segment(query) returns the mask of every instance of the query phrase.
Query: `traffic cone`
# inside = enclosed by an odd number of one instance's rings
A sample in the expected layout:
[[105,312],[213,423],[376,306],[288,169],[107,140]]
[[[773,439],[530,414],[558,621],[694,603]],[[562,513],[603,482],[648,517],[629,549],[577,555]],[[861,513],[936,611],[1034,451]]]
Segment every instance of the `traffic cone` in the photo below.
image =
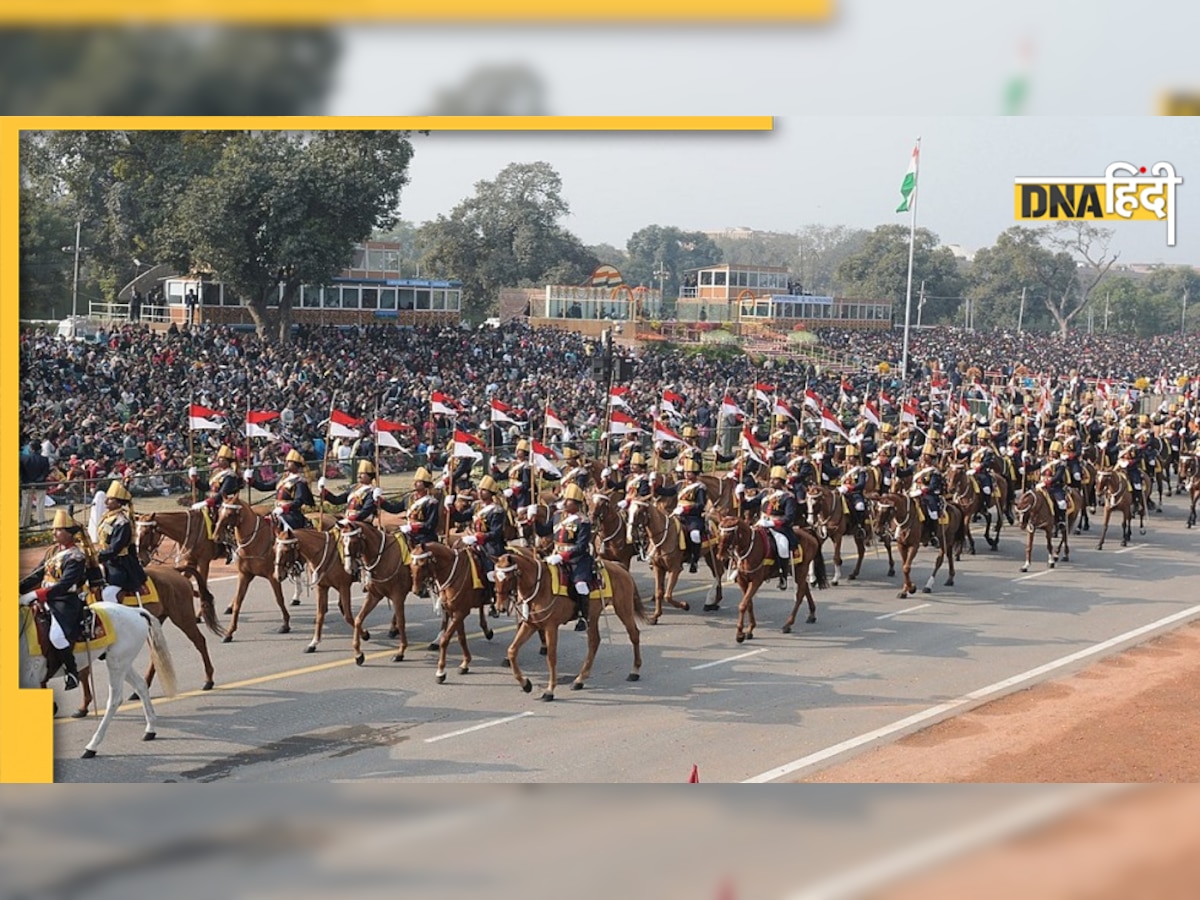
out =
[[688,779],[688,783],[699,783],[700,781],[698,771],[698,767],[695,763],[692,768],[691,773]]

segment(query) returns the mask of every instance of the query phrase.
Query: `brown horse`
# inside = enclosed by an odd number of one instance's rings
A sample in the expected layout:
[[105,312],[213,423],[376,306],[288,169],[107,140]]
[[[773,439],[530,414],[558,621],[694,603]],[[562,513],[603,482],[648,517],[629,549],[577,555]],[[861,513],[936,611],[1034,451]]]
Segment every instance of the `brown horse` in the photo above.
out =
[[1055,568],[1061,552],[1062,561],[1069,562],[1069,545],[1068,536],[1083,505],[1082,494],[1072,486],[1065,489],[1068,508],[1065,526],[1061,531],[1061,539],[1056,552],[1053,546],[1053,535],[1056,528],[1053,501],[1044,488],[1036,487],[1023,493],[1016,502],[1017,525],[1027,531],[1025,561],[1021,569],[1022,573],[1028,571],[1030,565],[1034,540],[1037,530],[1041,529],[1045,533],[1049,568]]
[[709,474],[700,474],[697,479],[704,485],[711,511],[718,518],[734,514],[735,500],[736,479]]
[[[203,622],[213,634],[223,637],[225,633],[217,619],[212,595],[203,579],[195,569],[184,567],[178,570],[167,566],[151,565],[146,568],[146,573],[157,592],[158,600],[151,603],[143,602],[141,607],[161,623],[169,618],[191,641],[201,657],[205,672],[204,692],[214,688],[214,671],[204,635],[198,627],[194,603],[198,598]],[[93,701],[91,678],[81,677],[83,692],[80,708],[72,715],[77,718],[86,716]],[[155,676],[153,657],[144,679],[147,685],[152,684]],[[196,581],[195,589],[189,578]]]
[[[630,503],[627,513],[628,518],[627,541],[634,544],[640,539],[649,550],[649,561],[655,577],[655,609],[649,620],[651,624],[657,624],[662,615],[664,599],[671,607],[687,611],[691,606],[685,601],[675,601],[673,593],[683,569],[685,551],[681,548],[682,526],[678,519],[665,513],[654,504],[645,500],[635,500]],[[714,582],[704,606],[705,611],[717,610],[722,599],[721,568],[716,556],[715,547],[711,547],[701,554],[712,575]]]
[[134,544],[139,559],[143,566],[166,560],[157,557],[164,537],[169,538],[175,546],[174,565],[194,568],[207,583],[211,561],[221,555],[215,543],[208,535],[209,528],[204,511],[196,509],[171,511],[159,511],[137,515],[134,530]]
[[[970,524],[975,515],[980,514],[984,517],[984,538],[991,550],[997,551],[1004,510],[1007,505],[1008,482],[1002,476],[992,473],[992,493],[988,495],[984,493],[979,483],[968,471],[963,463],[952,463],[948,468],[945,476],[946,496],[962,508],[964,515],[964,531],[970,554],[975,555],[976,550]],[[993,511],[996,519],[995,537],[991,533]]]
[[922,592],[931,593],[936,576],[945,559],[950,574],[944,585],[953,587],[955,576],[953,544],[961,539],[963,512],[953,501],[945,503],[947,524],[923,519],[919,499],[898,493],[886,493],[875,499],[872,504],[875,531],[882,534],[889,526],[901,558],[903,584],[898,596],[901,600],[917,592],[911,577],[912,565],[921,544],[929,545],[931,537],[936,534],[938,555],[931,573]]
[[764,581],[771,577],[782,576],[790,569],[795,581],[795,600],[792,611],[782,628],[783,633],[790,634],[802,602],[807,599],[809,609],[808,624],[816,623],[815,603],[809,583],[809,569],[813,570],[817,587],[824,590],[829,585],[819,539],[806,528],[795,529],[800,541],[801,559],[794,563],[779,559],[773,536],[762,526],[752,526],[736,516],[725,516],[719,523],[720,537],[716,554],[726,567],[736,564],[736,576],[742,595],[739,605],[736,642],[741,643],[752,638],[756,622],[752,601]]
[[408,645],[407,638],[404,603],[413,589],[414,581],[407,538],[390,534],[368,522],[343,520],[339,527],[342,549],[348,572],[355,572],[361,567],[366,594],[363,604],[353,622],[352,650],[357,665],[362,666],[366,661],[360,643],[371,638],[364,625],[365,620],[379,602],[386,597],[393,607],[393,623],[389,636],[399,638],[400,643],[392,662],[402,662]]
[[491,602],[488,591],[484,586],[476,587],[474,581],[472,550],[467,548],[453,549],[437,542],[430,542],[413,549],[411,559],[411,576],[413,584],[420,584],[427,578],[432,578],[439,593],[435,607],[442,612],[444,624],[438,645],[439,655],[436,679],[439,684],[446,681],[445,666],[448,646],[452,637],[457,634],[464,655],[458,671],[462,674],[468,673],[471,659],[465,629],[465,620],[473,609],[479,609],[481,630],[488,641],[492,640],[494,633],[487,623],[485,610]]
[[597,543],[597,557],[617,562],[628,570],[637,551],[636,546],[627,539],[628,524],[625,512],[608,494],[597,492],[592,496],[591,511],[591,518],[593,533]]
[[[1123,472],[1107,470],[1099,473],[1095,487],[1098,498],[1104,503],[1105,511],[1103,526],[1097,549],[1102,550],[1113,510],[1119,511],[1122,516],[1122,531],[1121,546],[1127,546],[1132,536],[1132,515],[1133,497],[1132,488]],[[1139,528],[1141,534],[1145,534],[1144,521],[1144,512],[1139,508]]]
[[1189,494],[1190,506],[1189,516],[1187,520],[1187,528],[1193,528],[1197,521],[1197,506],[1200,501],[1200,458],[1195,455],[1181,454],[1179,465],[1180,485],[1185,484]]
[[284,621],[275,633],[285,634],[290,632],[290,617],[283,595],[281,583],[275,575],[273,530],[268,516],[255,512],[249,504],[237,499],[227,499],[222,504],[214,531],[215,540],[236,542],[235,560],[238,578],[234,600],[226,612],[232,614],[231,623],[223,640],[227,643],[231,641],[237,629],[241,606],[250,584],[254,578],[265,578],[270,585]]
[[[873,539],[875,533],[869,515],[865,516],[863,528],[855,528],[849,515],[843,507],[841,493],[833,488],[815,485],[809,485],[807,495],[810,519],[816,528],[818,536],[830,540],[833,546],[834,573],[830,583],[836,587],[842,576],[842,561],[841,548],[843,537],[852,530],[857,552],[857,562],[848,580],[856,580],[862,567],[866,547]],[[888,577],[895,576],[895,566],[890,540],[882,540],[887,552],[889,561]]]
[[[335,530],[333,517],[327,516],[330,521],[320,530],[312,528],[275,529],[275,577],[281,583],[288,578],[307,578],[309,585],[315,584],[317,588],[317,606],[314,636],[303,652],[314,653],[322,638],[325,619],[328,611],[329,590],[333,589],[338,595],[338,608],[347,624],[354,630],[355,622],[352,612],[351,593],[354,581],[341,560],[340,534]],[[304,573],[305,563],[312,568],[310,576]],[[364,632],[363,639],[370,640],[369,633]]]
[[[550,566],[528,551],[511,547],[496,563],[497,585],[497,601],[504,612],[515,606],[519,627],[506,655],[512,674],[527,694],[532,690],[532,683],[518,667],[519,650],[534,633],[543,632],[547,641],[548,684],[540,699],[553,701],[557,678],[557,643],[559,627],[573,618],[575,603],[565,594],[555,594]],[[613,596],[609,599],[591,598],[588,604],[588,653],[584,664],[572,684],[572,690],[580,690],[589,676],[600,644],[600,616],[606,603],[611,606],[625,627],[633,648],[633,668],[626,681],[639,681],[641,663],[639,621],[646,623],[647,615],[635,582],[629,572],[614,561],[602,560],[601,564],[610,579]],[[565,585],[567,580],[564,575],[560,580]]]

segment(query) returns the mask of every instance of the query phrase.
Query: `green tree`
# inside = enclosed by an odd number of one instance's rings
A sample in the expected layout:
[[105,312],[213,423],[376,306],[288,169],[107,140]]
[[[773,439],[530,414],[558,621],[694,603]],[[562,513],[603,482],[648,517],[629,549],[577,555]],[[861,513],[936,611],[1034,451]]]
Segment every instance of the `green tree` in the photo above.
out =
[[664,271],[663,284],[664,297],[677,297],[682,278],[686,270],[722,263],[721,251],[711,238],[701,232],[687,232],[672,226],[651,225],[636,231],[627,241],[628,262],[622,272],[627,283],[634,285],[657,286],[660,280],[655,272]]
[[378,230],[373,236],[373,240],[399,243],[401,247],[399,253],[400,271],[404,277],[418,277],[421,253],[419,243],[419,227],[414,223],[401,219],[389,228]]
[[580,284],[598,265],[596,257],[559,223],[569,214],[569,206],[562,195],[562,179],[548,162],[513,163],[505,167],[494,180],[477,182],[474,195],[458,204],[451,212],[421,226],[419,238],[423,250],[422,268],[439,276],[457,279],[463,283],[463,310],[471,319],[482,319],[492,312],[500,289],[551,283]]
[[22,185],[20,192],[20,252],[19,279],[20,317],[30,319],[61,318],[69,312],[73,260],[61,247],[74,243],[74,219],[60,197],[49,199]]
[[608,243],[601,243],[594,245],[588,245],[586,249],[595,257],[600,265],[612,265],[623,273],[628,261],[628,257],[625,251]]
[[[982,248],[976,252],[968,271],[967,295],[974,304],[976,327],[980,329],[1016,329],[1019,323],[1024,330],[1049,330],[1055,325],[1043,301],[1047,289],[1036,277],[1035,259],[1044,257],[1043,266],[1054,256],[1040,244],[1038,231],[1014,225],[999,235],[994,246]],[[1023,290],[1025,294],[1024,314],[1020,311]]]
[[172,223],[174,241],[188,248],[193,268],[212,270],[216,278],[232,288],[249,312],[261,337],[276,329],[281,344],[290,340],[291,312],[299,287],[304,284],[324,284],[350,263],[354,244],[367,239],[377,229],[389,229],[396,221],[401,189],[408,181],[407,170],[413,151],[406,132],[344,132],[307,134],[268,132],[241,134],[226,144],[211,173],[194,179],[180,197]]
[[[1094,290],[1106,277],[1120,254],[1108,252],[1113,230],[1096,226],[1084,220],[1064,220],[1041,230],[1042,240],[1054,253],[1054,258],[1044,266],[1037,265],[1038,276],[1046,285],[1045,305],[1058,325],[1061,339],[1067,340],[1071,321],[1088,306]],[[1070,279],[1065,279],[1065,270],[1069,267],[1073,275]]]
[[[838,296],[865,299],[891,299],[897,306],[897,321],[902,321],[907,285],[909,242],[909,229],[901,225],[882,225],[871,231],[861,250],[846,257],[836,268],[835,285]],[[914,310],[918,286],[924,280],[928,299],[922,319],[925,324],[954,321],[966,286],[966,281],[952,252],[939,244],[938,236],[923,227],[915,232],[913,267],[913,286]]]

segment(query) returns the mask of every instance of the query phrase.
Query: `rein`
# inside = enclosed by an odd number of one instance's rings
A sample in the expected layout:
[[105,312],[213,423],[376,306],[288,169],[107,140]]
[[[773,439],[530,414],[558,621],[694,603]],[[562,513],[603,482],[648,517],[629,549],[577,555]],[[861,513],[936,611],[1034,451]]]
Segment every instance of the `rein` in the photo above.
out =
[[[496,568],[498,580],[515,570],[517,571],[516,593],[519,604],[516,615],[519,621],[525,621],[540,629],[543,624],[549,621],[552,612],[560,598],[556,595],[551,594],[550,603],[540,615],[535,616],[531,605],[541,592],[543,584],[543,573],[549,569],[541,560],[531,560],[515,553],[511,556],[514,560],[512,567]],[[532,592],[528,594],[522,594],[521,581],[525,575],[520,566],[521,559],[534,565],[537,570]]]
[[[458,550],[452,550],[454,556],[452,565],[449,573],[445,581],[440,581],[435,570],[432,574],[433,579],[439,593],[444,593],[453,583],[459,568],[460,558],[468,551]],[[432,556],[432,552],[428,550],[413,554],[412,558],[414,562],[423,562]]]
[[[361,557],[363,565],[371,580],[385,584],[389,582],[397,576],[403,566],[400,556],[398,554],[396,568],[385,578],[378,578],[374,575],[374,571],[381,563],[389,543],[383,531],[372,528],[378,533],[380,542],[378,551],[373,562],[369,564]],[[343,532],[343,536],[351,537],[364,534],[363,529],[364,522],[350,530]],[[363,542],[365,550],[365,536]],[[414,555],[414,560],[418,557]]]
[[[732,526],[722,526],[718,528],[723,536],[732,532],[738,535],[737,542],[730,550],[732,556],[737,562],[739,570],[748,576],[752,576],[765,566],[765,555],[754,568],[744,568],[746,562],[755,550],[754,533],[742,521]],[[747,530],[748,543],[745,553],[740,552],[741,533],[744,526]]]

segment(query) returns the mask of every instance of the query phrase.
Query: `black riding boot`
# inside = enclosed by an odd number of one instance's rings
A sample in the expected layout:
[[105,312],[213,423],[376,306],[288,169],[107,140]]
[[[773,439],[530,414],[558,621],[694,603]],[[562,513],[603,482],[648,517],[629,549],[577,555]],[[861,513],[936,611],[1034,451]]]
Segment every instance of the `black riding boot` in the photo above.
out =
[[689,549],[689,554],[688,558],[689,562],[689,573],[695,574],[698,570],[698,566],[700,553],[700,549],[698,545],[692,545]]
[[575,599],[577,619],[575,630],[577,632],[582,632],[588,630],[588,622],[587,617],[589,604],[589,600],[587,596],[580,596],[572,589]]
[[64,687],[65,690],[72,690],[78,687],[79,679],[79,675],[74,654],[71,649],[64,650],[60,650],[56,648],[55,651],[58,655],[58,661],[61,665],[64,671],[65,682]]

